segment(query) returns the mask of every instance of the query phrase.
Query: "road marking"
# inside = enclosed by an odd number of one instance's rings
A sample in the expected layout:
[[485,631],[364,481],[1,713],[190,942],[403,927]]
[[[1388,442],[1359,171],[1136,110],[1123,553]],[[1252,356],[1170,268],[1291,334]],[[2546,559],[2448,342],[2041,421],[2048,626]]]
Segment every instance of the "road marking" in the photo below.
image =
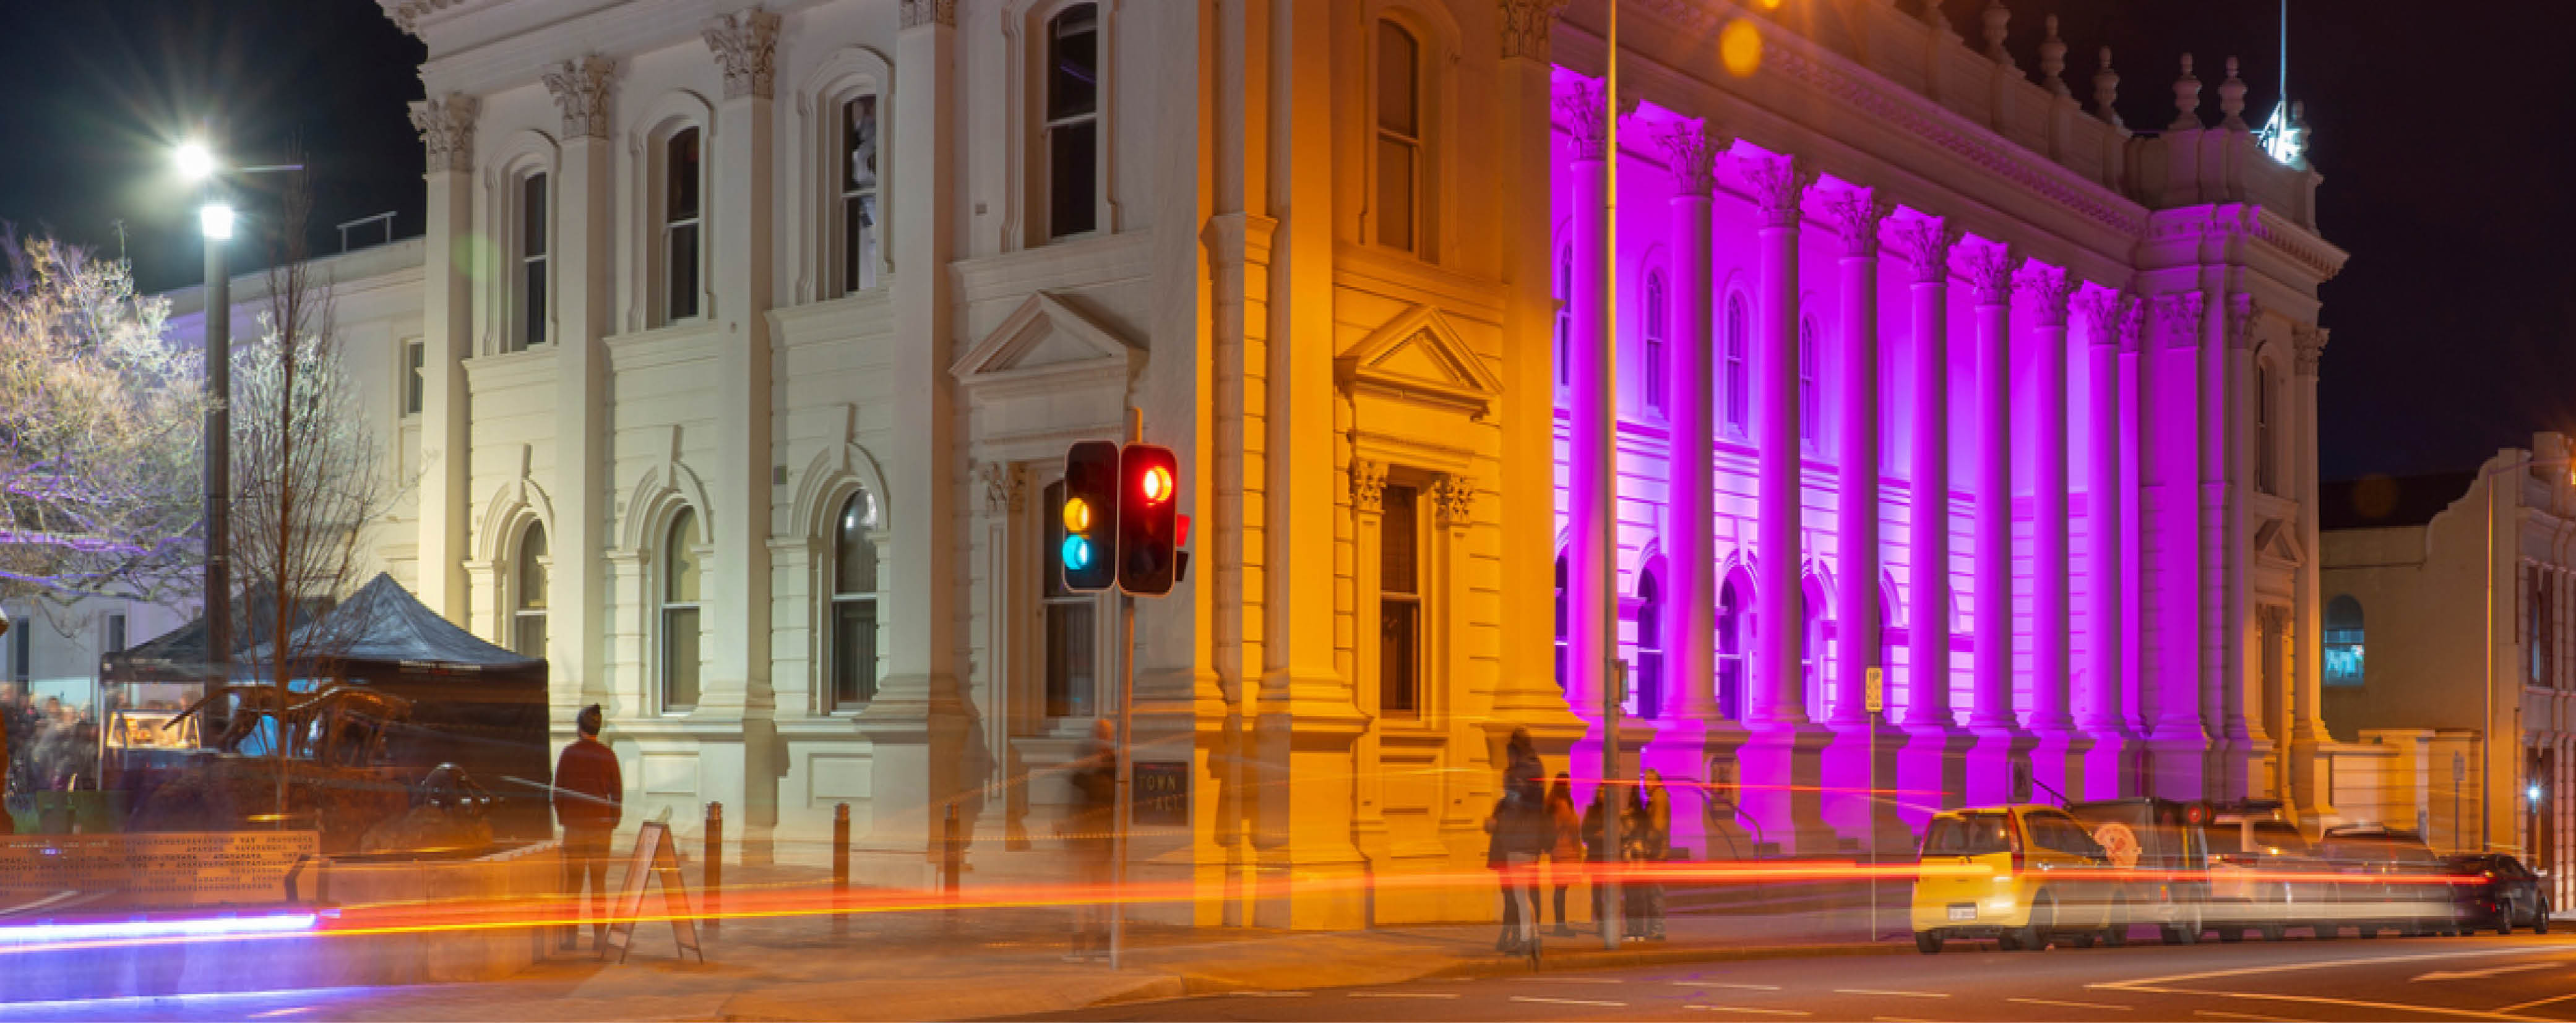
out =
[[1672,981],[1675,986],[1686,986],[1755,991],[1777,991],[1782,989],[1778,986],[1774,985],[1714,982],[1687,981]]
[[1813,1014],[1808,1011],[1713,1005],[1687,1004],[1682,1007],[1686,1010],[1756,1014],[1782,1016],[1808,1016]]
[[1874,1023],[1936,1023],[1936,1021],[1925,1020],[1901,1017],[1881,1016],[1873,1016]]
[[1869,989],[1833,989],[1833,993],[1916,998],[1944,998],[1951,996],[1946,993],[1920,992],[1912,991]]
[[2514,964],[2478,970],[2428,972],[2411,978],[2411,982],[2419,982],[2464,979],[2484,979],[2504,974],[2546,968],[2556,964],[2546,962]]
[[1232,991],[1230,995],[1238,997],[1270,997],[1279,998],[1302,997],[1310,997],[1313,992],[1305,991]]
[[2576,994],[2567,994],[2502,1007],[2492,1011],[2499,1014],[2515,1012],[2572,999],[2576,999]]
[[1532,981],[1556,983],[1585,984],[1614,984],[1625,983],[1622,979],[1616,978],[1556,975],[1552,976],[1542,975],[1525,977],[1521,979]]
[[2135,1006],[2032,998],[2012,997],[2005,999],[2009,1002],[2036,1005],[2092,1009],[2102,1009],[2126,1011],[2133,1010]]
[[1347,997],[1358,998],[1404,998],[1427,999],[1455,999],[1461,997],[1458,993],[1427,992],[1350,992]]
[[2259,1023],[2297,1023],[2287,1018],[2249,1014],[2233,1013],[2219,1011],[2195,1009],[2194,1013],[2199,1016],[2220,1019],[2255,1021]]
[[1526,996],[1512,996],[1510,1000],[1515,1002],[1604,1007],[1627,1007],[1627,1003],[1616,1001],[1550,998]]
[[2123,981],[2087,984],[2086,988],[2116,990],[2148,990],[2145,986],[2215,978],[2311,969],[2363,966],[2387,963],[2508,955],[2563,954],[2563,950],[2540,950],[2536,949],[2509,951],[2486,949],[2486,950],[2416,954],[2353,959],[2340,959],[2215,970]]
[[2261,993],[2164,986],[2181,981],[2439,959],[2520,954],[2565,955],[2560,949],[2503,951],[2490,949],[2481,951],[2431,953],[2284,964],[2209,971],[2127,981],[2087,984],[2086,989],[2162,994],[2175,994],[2361,1009],[2384,1013],[2390,1012],[2483,1019],[2521,1019],[2508,1014],[2531,1006],[2511,1006],[2489,1011],[2466,1010],[2434,1006],[2286,994]]

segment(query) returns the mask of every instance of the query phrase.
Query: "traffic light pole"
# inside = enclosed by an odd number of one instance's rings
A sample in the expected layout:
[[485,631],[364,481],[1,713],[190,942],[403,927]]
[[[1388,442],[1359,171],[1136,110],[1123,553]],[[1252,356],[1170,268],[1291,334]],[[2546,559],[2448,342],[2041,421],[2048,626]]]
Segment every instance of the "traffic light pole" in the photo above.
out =
[[1132,748],[1132,705],[1134,697],[1135,621],[1135,596],[1121,592],[1119,598],[1121,624],[1119,721],[1111,757],[1116,777],[1115,826],[1109,914],[1110,924],[1109,960],[1112,971],[1122,968],[1124,937],[1124,902],[1133,808],[1132,765],[1127,761]]

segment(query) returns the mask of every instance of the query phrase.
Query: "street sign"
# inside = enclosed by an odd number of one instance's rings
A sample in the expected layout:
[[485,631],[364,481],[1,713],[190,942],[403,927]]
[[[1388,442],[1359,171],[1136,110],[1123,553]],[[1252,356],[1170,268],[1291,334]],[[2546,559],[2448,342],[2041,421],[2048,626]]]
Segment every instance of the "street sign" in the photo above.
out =
[[1872,714],[1884,712],[1884,668],[1873,666],[1866,669],[1865,680],[1865,709]]

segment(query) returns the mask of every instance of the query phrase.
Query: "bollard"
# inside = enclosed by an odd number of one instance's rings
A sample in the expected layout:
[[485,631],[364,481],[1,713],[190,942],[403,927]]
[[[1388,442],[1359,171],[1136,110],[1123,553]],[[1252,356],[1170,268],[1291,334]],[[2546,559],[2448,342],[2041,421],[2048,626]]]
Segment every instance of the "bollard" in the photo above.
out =
[[945,815],[942,860],[943,882],[943,893],[950,901],[954,901],[959,891],[961,881],[963,844],[960,833],[961,826],[958,808],[953,803],[947,807]]
[[837,803],[834,814],[831,859],[833,885],[834,915],[833,931],[836,936],[845,936],[848,932],[848,916],[846,910],[849,882],[850,815],[848,803]]
[[704,836],[703,884],[704,889],[705,929],[711,933],[720,929],[720,915],[722,876],[722,863],[723,811],[721,802],[710,801],[707,805]]

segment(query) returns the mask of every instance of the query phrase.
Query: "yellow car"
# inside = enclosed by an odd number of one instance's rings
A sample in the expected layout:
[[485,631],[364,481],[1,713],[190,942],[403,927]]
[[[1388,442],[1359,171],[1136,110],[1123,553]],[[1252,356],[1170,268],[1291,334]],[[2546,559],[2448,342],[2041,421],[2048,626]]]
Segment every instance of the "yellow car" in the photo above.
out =
[[1910,914],[1919,951],[1937,954],[1946,940],[1994,938],[2004,950],[2043,950],[2054,942],[2086,947],[2108,930],[2106,857],[2082,823],[2056,807],[2026,804],[2001,807],[1951,810],[1938,813],[1927,825]]

